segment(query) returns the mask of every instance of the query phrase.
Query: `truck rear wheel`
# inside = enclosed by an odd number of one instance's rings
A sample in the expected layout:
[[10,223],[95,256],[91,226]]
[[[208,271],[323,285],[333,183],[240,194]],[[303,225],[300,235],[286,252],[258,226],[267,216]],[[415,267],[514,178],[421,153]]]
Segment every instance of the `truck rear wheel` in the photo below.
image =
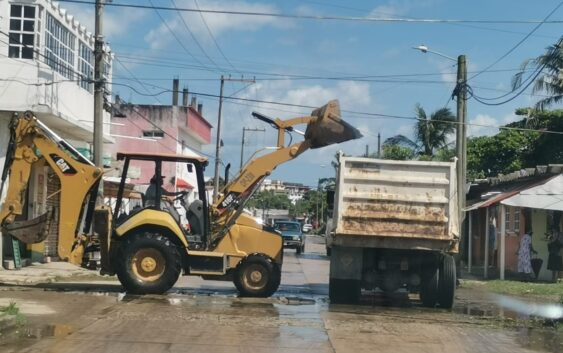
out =
[[422,277],[420,287],[420,298],[422,302],[424,307],[435,307],[438,300],[439,284],[439,275],[438,266],[434,265],[429,265],[423,269]]
[[453,256],[449,255],[444,255],[442,261],[440,265],[439,288],[438,301],[440,307],[450,309],[453,305],[455,296],[456,280],[456,265]]
[[171,288],[176,282],[181,271],[181,257],[177,247],[165,237],[159,234],[154,234],[146,232],[127,238],[121,245],[117,260],[116,272],[120,281],[125,288],[126,292],[134,294],[162,294]]
[[237,267],[234,279],[234,283],[241,296],[246,297],[269,297],[278,289],[281,281],[281,272],[278,266],[268,259],[262,256],[258,256],[254,255],[247,258]]
[[329,278],[329,297],[331,304],[356,304],[359,302],[361,293],[361,281],[354,279],[341,279]]

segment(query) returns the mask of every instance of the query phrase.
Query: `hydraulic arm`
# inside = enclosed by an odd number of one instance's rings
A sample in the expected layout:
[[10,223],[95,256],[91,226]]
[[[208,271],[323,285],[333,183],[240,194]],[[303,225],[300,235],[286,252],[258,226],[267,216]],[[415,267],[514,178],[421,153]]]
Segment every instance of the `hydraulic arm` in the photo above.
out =
[[[85,207],[85,202],[89,193],[91,200],[95,199],[97,188],[93,187],[101,180],[102,170],[93,165],[90,161],[36,118],[32,113],[27,112],[23,114],[14,115],[10,124],[10,138],[6,160],[3,171],[1,189],[8,179],[8,187],[5,201],[0,209],[0,220],[3,234],[11,235],[25,243],[37,243],[42,241],[47,237],[50,217],[55,216],[50,210],[36,219],[28,221],[17,221],[18,216],[23,214],[30,175],[33,165],[43,159],[49,165],[60,180],[61,186],[60,192],[58,254],[60,258],[79,265],[82,257],[84,239],[80,236],[79,227]],[[89,227],[94,204],[90,203],[86,212],[85,227]]]
[[[241,213],[245,203],[252,195],[264,178],[270,174],[279,165],[295,158],[309,149],[317,148],[358,138],[362,136],[358,130],[341,119],[338,100],[333,100],[312,112],[311,116],[296,117],[288,120],[272,119],[261,114],[254,112],[255,117],[273,126],[278,132],[276,150],[270,153],[251,160],[239,173],[235,179],[224,187],[222,194],[213,205],[214,227],[216,231],[214,236],[215,240],[220,239],[227,231]],[[296,132],[304,135],[304,140],[285,146],[285,136],[286,132]],[[301,124],[307,124],[307,128],[304,134],[293,127]]]

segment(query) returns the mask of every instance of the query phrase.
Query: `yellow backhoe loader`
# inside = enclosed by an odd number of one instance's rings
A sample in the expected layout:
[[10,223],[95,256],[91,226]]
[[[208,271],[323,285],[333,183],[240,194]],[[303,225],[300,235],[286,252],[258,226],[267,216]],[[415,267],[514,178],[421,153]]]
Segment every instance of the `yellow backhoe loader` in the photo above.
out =
[[[261,225],[253,218],[243,212],[244,205],[267,176],[280,164],[293,159],[310,148],[317,148],[361,137],[360,132],[340,119],[340,109],[337,101],[331,101],[324,106],[313,111],[311,115],[287,120],[272,119],[258,113],[252,115],[278,129],[277,148],[272,152],[250,160],[231,182],[227,182],[216,202],[209,205],[205,192],[199,192],[199,198],[189,204],[183,203],[191,230],[185,230],[166,207],[161,204],[162,190],[158,187],[151,200],[145,199],[142,207],[127,213],[122,211],[126,182],[131,161],[152,161],[156,185],[161,185],[161,163],[171,162],[184,164],[190,171],[196,173],[199,191],[204,191],[204,171],[208,160],[178,155],[135,153],[117,153],[117,159],[123,161],[122,173],[115,206],[112,211],[108,206],[95,206],[99,184],[102,180],[103,171],[92,163],[29,112],[13,116],[10,127],[11,135],[0,189],[7,185],[7,196],[0,210],[0,222],[3,236],[11,236],[27,244],[42,242],[46,237],[54,214],[50,211],[35,219],[21,221],[26,195],[32,165],[43,159],[60,178],[60,193],[58,241],[58,255],[62,259],[81,266],[88,252],[95,251],[101,254],[101,272],[116,275],[128,293],[164,293],[174,285],[180,274],[201,276],[206,279],[232,280],[242,296],[266,297],[272,295],[280,285],[283,254],[282,237],[271,228]],[[300,133],[305,137],[302,141],[286,145],[284,136],[288,133]],[[303,134],[294,127],[300,124],[307,124],[306,130]]]

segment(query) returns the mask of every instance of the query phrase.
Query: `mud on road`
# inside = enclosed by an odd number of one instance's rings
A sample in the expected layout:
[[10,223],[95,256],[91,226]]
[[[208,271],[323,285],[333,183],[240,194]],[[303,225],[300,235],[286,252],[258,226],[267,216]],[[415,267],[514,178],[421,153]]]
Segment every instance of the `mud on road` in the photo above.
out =
[[395,298],[381,298],[376,295],[365,297],[361,306],[330,305],[326,299],[328,264],[322,244],[309,241],[307,254],[298,257],[291,251],[286,252],[282,285],[275,297],[264,299],[238,298],[231,283],[199,281],[191,277],[183,278],[167,296],[130,296],[120,293],[119,283],[59,283],[36,287],[0,286],[0,305],[14,301],[28,320],[12,341],[0,341],[0,352],[89,352],[355,352],[529,352],[534,351],[559,352],[563,350],[562,331],[540,325],[526,317],[498,309],[485,295],[462,289],[458,293],[456,307],[451,311],[425,309],[415,300],[400,295]]

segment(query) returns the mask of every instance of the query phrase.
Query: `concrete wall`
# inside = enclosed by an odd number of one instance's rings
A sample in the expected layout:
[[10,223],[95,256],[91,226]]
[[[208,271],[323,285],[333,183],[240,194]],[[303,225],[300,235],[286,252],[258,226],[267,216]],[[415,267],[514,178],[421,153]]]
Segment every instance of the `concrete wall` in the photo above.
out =
[[[46,13],[50,14],[68,29],[76,38],[74,71],[79,72],[78,65],[78,39],[93,49],[93,35],[75,18],[64,9],[50,1],[42,0],[21,0],[12,3],[34,5],[43,8],[41,21],[36,20],[36,26],[39,30],[39,43],[34,47],[40,54],[35,54],[35,59],[17,59],[8,57],[7,37],[0,44],[0,79],[0,110],[9,112],[30,110],[36,113],[50,126],[72,135],[74,129],[88,131],[91,136],[93,123],[93,94],[80,87],[76,79],[72,81],[56,72],[45,63],[45,31]],[[0,4],[0,30],[9,33],[10,7],[12,1],[2,0]],[[105,112],[104,120],[109,123],[109,114]],[[105,125],[104,130],[105,135],[109,133],[109,126]],[[85,134],[75,136],[80,140],[84,140]],[[108,77],[111,82],[111,69]],[[55,121],[64,120],[65,124]],[[40,13],[36,11],[36,18]]]
[[538,279],[544,281],[551,281],[551,271],[547,270],[548,251],[547,250],[547,241],[545,235],[547,231],[547,214],[545,210],[533,209],[532,212],[532,228],[533,232],[532,243],[533,247],[538,253],[536,256],[542,259],[543,262]]

